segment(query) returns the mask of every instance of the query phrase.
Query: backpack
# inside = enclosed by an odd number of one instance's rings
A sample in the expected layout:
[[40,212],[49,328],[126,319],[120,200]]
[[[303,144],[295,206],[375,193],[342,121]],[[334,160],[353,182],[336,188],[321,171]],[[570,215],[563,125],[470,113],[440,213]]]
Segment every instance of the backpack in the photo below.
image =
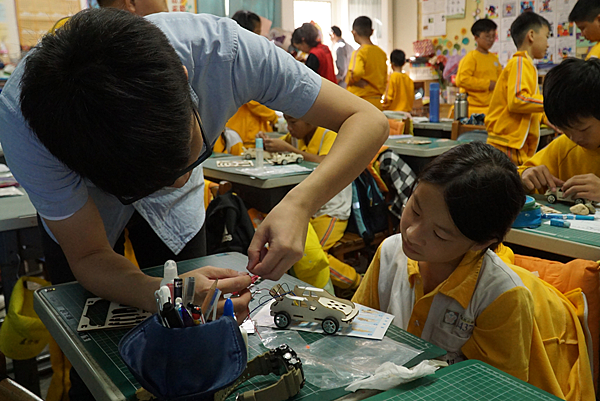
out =
[[243,201],[231,191],[230,191],[224,194],[219,194],[212,200],[207,209],[206,214],[207,242],[207,255],[228,252],[238,252],[247,255],[247,251],[255,231]]
[[359,234],[367,245],[373,241],[375,234],[384,231],[388,230],[388,208],[383,195],[377,184],[376,180],[368,170],[364,170],[352,183],[352,207],[348,225],[347,231]]

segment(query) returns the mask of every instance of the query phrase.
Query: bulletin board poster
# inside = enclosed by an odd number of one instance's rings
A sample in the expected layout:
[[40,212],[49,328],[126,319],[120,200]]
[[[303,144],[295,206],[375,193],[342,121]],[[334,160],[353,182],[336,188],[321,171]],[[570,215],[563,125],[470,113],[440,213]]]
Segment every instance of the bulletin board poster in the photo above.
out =
[[195,0],[166,0],[168,8],[170,12],[185,12],[196,13],[196,4]]

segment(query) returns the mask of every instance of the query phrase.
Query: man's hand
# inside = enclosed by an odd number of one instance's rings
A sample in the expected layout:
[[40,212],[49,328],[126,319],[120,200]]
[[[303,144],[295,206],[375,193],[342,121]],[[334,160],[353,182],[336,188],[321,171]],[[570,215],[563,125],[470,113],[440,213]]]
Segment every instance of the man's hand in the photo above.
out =
[[[251,279],[247,272],[239,272],[235,270],[208,266],[191,271],[180,276],[182,278],[190,276],[195,277],[195,293],[194,304],[201,304],[211,286],[216,278],[219,280],[217,286],[224,294],[231,293],[239,293],[238,297],[231,297],[237,321],[241,324],[248,314],[248,306],[251,299],[250,291],[246,289],[251,283]],[[218,305],[218,315],[222,314],[225,298],[220,298]]]
[[565,196],[571,196],[572,199],[579,198],[584,198],[596,202],[600,202],[600,178],[594,174],[591,173],[587,174],[577,175],[572,177],[564,183],[563,188]]
[[496,85],[496,81],[492,81],[491,79],[489,86],[489,91],[493,91]]
[[555,192],[557,186],[564,184],[564,182],[558,178],[553,176],[545,165],[539,165],[541,166],[531,167],[526,169],[522,174],[522,180],[523,184],[530,192],[536,189],[541,190],[548,188]]
[[[252,273],[267,279],[278,280],[296,262],[302,257],[304,250],[310,216],[304,214],[303,208],[298,206],[292,206],[284,199],[269,213],[256,232],[248,249],[249,261],[248,270]],[[264,246],[268,244],[268,249]]]

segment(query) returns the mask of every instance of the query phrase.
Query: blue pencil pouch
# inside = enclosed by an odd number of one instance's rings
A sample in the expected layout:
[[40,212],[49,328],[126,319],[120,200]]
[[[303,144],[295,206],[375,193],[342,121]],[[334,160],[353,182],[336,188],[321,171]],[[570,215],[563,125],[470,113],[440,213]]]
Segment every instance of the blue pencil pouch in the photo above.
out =
[[231,317],[223,317],[208,323],[186,328],[164,328],[155,314],[127,333],[119,342],[119,351],[122,358],[134,376],[145,389],[161,400],[194,401],[212,400],[216,392],[231,385],[243,373],[247,363],[247,350],[236,321]]

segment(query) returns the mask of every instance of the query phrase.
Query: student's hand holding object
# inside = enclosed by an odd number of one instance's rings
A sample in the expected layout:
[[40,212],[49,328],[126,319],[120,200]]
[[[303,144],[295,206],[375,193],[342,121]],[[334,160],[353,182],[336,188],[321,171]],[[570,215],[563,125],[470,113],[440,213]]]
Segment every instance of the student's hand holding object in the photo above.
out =
[[294,200],[288,195],[269,213],[256,232],[248,249],[249,262],[248,269],[252,274],[258,275],[265,279],[277,280],[296,262],[301,259],[304,250],[310,215],[302,205],[294,205]]
[[532,191],[535,189],[541,190],[547,188],[555,191],[557,186],[561,186],[565,182],[553,176],[545,165],[536,166],[528,168],[521,174],[522,181],[527,190]]
[[572,198],[581,198],[588,199],[594,202],[600,202],[600,178],[594,174],[590,173],[588,174],[576,175],[567,180],[564,184],[562,188],[564,192],[565,196],[572,196]]
[[[242,323],[248,313],[248,306],[251,299],[251,293],[247,288],[251,283],[251,277],[245,272],[239,272],[235,270],[215,267],[207,266],[179,275],[184,279],[189,276],[195,277],[195,294],[194,303],[201,305],[215,279],[219,279],[217,287],[225,294],[238,292],[239,296],[231,298],[234,308],[235,315],[238,323]],[[218,315],[222,315],[225,299],[221,298],[218,304]]]
[[275,138],[265,137],[263,140],[265,150],[272,152],[292,152],[296,151],[296,148],[287,142],[283,140]]

